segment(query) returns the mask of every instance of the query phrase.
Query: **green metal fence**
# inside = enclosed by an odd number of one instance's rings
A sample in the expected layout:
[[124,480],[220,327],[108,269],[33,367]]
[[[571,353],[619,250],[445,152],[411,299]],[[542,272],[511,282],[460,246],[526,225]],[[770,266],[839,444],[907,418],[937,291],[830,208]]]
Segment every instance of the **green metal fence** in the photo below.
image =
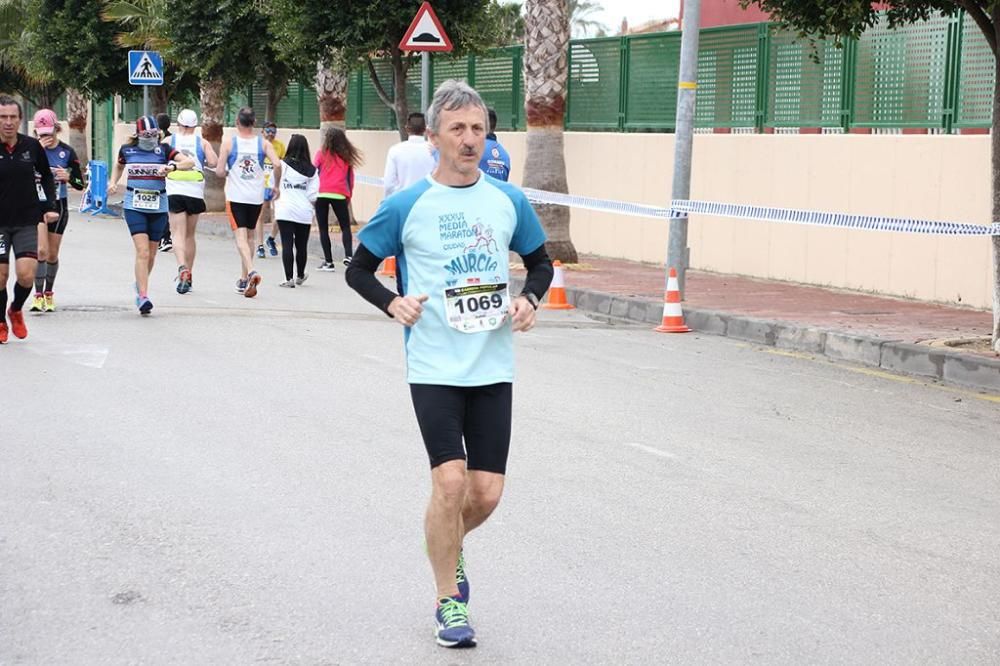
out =
[[[986,128],[991,124],[995,59],[978,27],[969,16],[961,12],[952,17],[936,15],[927,21],[889,31],[884,20],[863,33],[858,40],[812,43],[769,23],[703,29],[700,39],[696,123],[699,128],[746,128],[760,132],[780,128],[917,128],[944,131],[965,128]],[[680,32],[571,40],[568,54],[569,72],[565,126],[572,131],[673,131],[675,122]],[[431,86],[451,77],[469,81],[496,111],[500,130],[524,129],[523,46],[512,46],[480,55],[457,58],[435,53],[431,60]],[[348,89],[347,124],[349,128],[395,129],[396,118],[377,93],[366,67],[351,75]],[[318,127],[319,121],[314,88],[292,83],[278,106],[276,121],[282,127]],[[250,103],[260,111],[266,104],[266,90],[256,86],[229,99],[224,120],[231,124],[238,107]],[[412,67],[405,90],[411,110],[419,106],[419,68]],[[387,60],[374,63],[387,96],[393,97],[392,70]],[[125,104],[125,118],[138,116],[141,100],[131,100]],[[171,105],[172,115],[184,105]],[[186,104],[197,109],[197,99]]]

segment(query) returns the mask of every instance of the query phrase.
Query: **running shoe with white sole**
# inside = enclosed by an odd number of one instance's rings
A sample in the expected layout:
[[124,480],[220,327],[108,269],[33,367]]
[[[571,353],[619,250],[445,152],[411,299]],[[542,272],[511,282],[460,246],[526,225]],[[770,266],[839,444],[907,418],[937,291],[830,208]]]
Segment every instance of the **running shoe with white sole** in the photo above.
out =
[[187,294],[191,289],[191,271],[185,267],[181,267],[178,272],[177,285],[176,289],[178,294]]
[[241,278],[237,280],[236,285],[236,292],[240,294],[245,294],[246,288],[247,290],[248,281]]
[[296,284],[297,283],[293,280],[287,280],[282,282],[277,286],[281,287],[286,288],[295,288]]
[[149,315],[153,308],[153,304],[148,297],[140,297],[138,305],[138,310],[140,314],[144,316]]
[[248,276],[247,284],[245,289],[244,296],[251,299],[257,295],[258,287],[262,280],[260,274],[255,271],[251,271]]
[[435,635],[438,645],[451,648],[463,648],[476,646],[475,632],[469,622],[468,604],[458,598],[450,597],[443,597],[438,600],[435,616],[436,624]]
[[265,258],[266,255],[264,245],[260,245],[257,247],[256,256],[259,258]]
[[172,240],[167,238],[162,238],[158,250],[161,252],[168,252],[172,251],[173,247]]
[[352,257],[348,256],[343,259],[343,263],[345,267],[349,267],[351,263],[352,259]]
[[323,261],[317,268],[318,271],[325,272],[335,272],[335,265],[333,262],[329,262]]
[[278,255],[278,251],[275,239],[271,236],[266,236],[265,243],[270,254],[273,257]]
[[52,291],[44,292],[44,312],[54,312],[56,309],[54,302],[54,295]]
[[308,278],[308,273],[304,274],[300,277],[296,277],[295,280],[295,284],[298,285],[302,285]]

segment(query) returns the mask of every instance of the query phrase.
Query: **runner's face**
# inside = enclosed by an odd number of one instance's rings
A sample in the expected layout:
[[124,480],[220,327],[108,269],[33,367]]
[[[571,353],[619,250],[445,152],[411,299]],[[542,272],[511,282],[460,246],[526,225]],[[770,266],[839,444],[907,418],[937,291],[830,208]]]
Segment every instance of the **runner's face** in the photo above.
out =
[[468,106],[451,111],[443,110],[440,114],[439,132],[431,134],[432,142],[439,149],[441,166],[467,176],[476,171],[485,148],[486,120],[483,110],[475,106]]
[[21,116],[17,105],[0,105],[0,139],[6,142],[10,142],[15,139],[20,126]]

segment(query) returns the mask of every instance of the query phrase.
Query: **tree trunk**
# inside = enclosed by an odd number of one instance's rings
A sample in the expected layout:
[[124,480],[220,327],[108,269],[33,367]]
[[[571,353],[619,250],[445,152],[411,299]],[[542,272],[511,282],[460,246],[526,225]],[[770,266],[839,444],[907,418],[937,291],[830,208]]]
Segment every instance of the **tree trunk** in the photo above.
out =
[[[992,186],[992,222],[1000,224],[1000,59],[995,59],[996,81],[994,87],[991,141]],[[1000,353],[1000,236],[991,237],[992,245],[993,273],[993,317],[992,346],[994,351]]]
[[87,129],[89,102],[79,90],[69,88],[66,92],[66,102],[68,133],[68,143],[75,151],[83,167],[89,160]]
[[349,74],[341,65],[326,66],[322,63],[317,63],[317,73],[315,83],[320,119],[320,128],[323,132],[330,127],[338,127],[342,129],[346,127],[346,109]]
[[[211,144],[218,155],[221,143],[223,130],[223,113],[225,101],[225,85],[223,81],[218,79],[208,79],[200,82],[199,99],[201,111],[201,122],[202,138]],[[225,209],[224,180],[217,178],[211,170],[205,169],[205,198],[206,206],[209,211],[221,211]]]
[[150,114],[154,117],[161,113],[167,113],[169,101],[169,89],[165,86],[151,86],[149,98],[150,100]]
[[265,113],[265,120],[276,122],[277,110],[279,103],[286,97],[288,88],[287,80],[280,82],[272,82],[268,89],[267,96],[267,103]]
[[[524,55],[525,108],[527,125],[526,156],[522,183],[524,187],[568,194],[565,163],[563,129],[568,76],[567,50],[569,39],[567,0],[527,0],[525,7],[526,25]],[[565,263],[578,263],[578,255],[570,236],[570,208],[536,203],[535,207],[547,236],[546,249],[550,256]]]
[[408,140],[405,128],[409,112],[406,92],[407,72],[407,63],[401,52],[394,48],[391,54],[394,76],[393,84],[394,94],[394,110],[396,118],[397,128],[401,141]]

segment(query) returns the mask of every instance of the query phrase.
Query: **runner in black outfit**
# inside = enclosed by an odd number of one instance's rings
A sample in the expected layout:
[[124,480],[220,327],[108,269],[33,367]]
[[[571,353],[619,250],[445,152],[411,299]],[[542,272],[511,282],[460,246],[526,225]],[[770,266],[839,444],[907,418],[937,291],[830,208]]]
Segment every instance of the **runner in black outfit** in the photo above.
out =
[[[58,221],[55,183],[46,154],[38,140],[18,133],[22,115],[20,104],[9,95],[0,95],[0,204],[0,345],[8,341],[8,328],[4,311],[10,319],[10,329],[17,338],[27,338],[27,332],[22,308],[30,294],[37,267],[38,235],[37,226],[43,219],[47,223]],[[13,300],[7,310],[8,297],[7,286],[11,254],[15,259],[16,280]],[[41,174],[42,201],[36,185],[36,173]]]

